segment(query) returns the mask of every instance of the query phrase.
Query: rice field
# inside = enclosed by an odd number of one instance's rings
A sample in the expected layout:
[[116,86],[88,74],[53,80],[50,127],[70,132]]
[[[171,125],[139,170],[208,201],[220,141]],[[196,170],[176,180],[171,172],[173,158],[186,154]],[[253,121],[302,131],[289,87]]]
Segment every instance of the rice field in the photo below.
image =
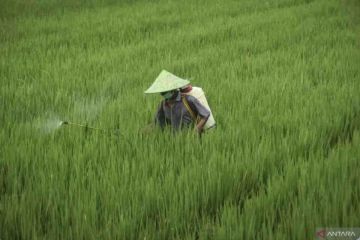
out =
[[[322,227],[360,227],[360,66],[360,2],[353,0],[222,0],[184,0],[122,1],[100,0],[84,1],[2,0],[0,6],[0,239],[315,239],[315,229]],[[143,130],[153,119],[162,96],[143,94],[163,68],[205,89],[218,128],[199,139],[194,133],[185,131],[177,134],[157,129]],[[117,129],[116,135],[81,127],[61,125],[61,121],[69,121],[111,131]]]

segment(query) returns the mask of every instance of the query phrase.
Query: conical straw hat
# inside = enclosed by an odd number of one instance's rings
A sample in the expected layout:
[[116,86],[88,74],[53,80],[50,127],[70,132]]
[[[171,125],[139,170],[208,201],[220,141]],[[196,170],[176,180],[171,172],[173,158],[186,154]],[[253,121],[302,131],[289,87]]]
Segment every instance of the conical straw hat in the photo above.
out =
[[151,86],[144,92],[147,93],[158,93],[170,91],[176,89],[178,89],[187,85],[190,83],[189,81],[178,77],[171,73],[165,70],[162,70],[162,71]]

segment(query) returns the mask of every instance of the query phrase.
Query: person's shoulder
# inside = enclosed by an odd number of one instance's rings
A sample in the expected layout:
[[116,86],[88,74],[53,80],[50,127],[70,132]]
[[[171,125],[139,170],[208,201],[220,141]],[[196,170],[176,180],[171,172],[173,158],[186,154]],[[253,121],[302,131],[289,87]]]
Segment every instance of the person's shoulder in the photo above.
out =
[[186,98],[186,100],[193,102],[197,100],[194,96],[183,94],[182,96]]

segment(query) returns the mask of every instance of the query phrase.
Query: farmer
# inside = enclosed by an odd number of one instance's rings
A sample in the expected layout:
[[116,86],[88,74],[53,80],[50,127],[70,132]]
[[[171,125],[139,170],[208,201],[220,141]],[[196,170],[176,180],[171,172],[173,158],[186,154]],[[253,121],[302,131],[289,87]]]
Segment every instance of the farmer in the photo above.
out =
[[189,84],[189,81],[180,78],[164,70],[163,70],[152,85],[144,93],[160,93],[164,100],[161,101],[156,114],[155,123],[163,129],[167,125],[172,127],[172,129],[177,130],[190,127],[193,123],[195,126],[195,131],[199,133],[203,132],[205,124],[211,114],[195,97],[181,94],[179,89]]

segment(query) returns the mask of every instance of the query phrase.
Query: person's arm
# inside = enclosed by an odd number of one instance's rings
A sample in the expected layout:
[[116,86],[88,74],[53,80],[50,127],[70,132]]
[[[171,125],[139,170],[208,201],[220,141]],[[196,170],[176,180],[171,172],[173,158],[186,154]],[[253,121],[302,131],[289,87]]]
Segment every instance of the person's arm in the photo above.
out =
[[155,125],[159,125],[162,130],[165,127],[166,123],[165,116],[163,108],[163,101],[162,101],[159,106],[156,114],[155,121]]
[[190,104],[190,108],[191,106],[193,110],[194,109],[200,119],[196,125],[196,126],[195,130],[200,133],[202,132],[207,121],[210,115],[210,111],[206,108],[194,97],[189,96],[188,100]]
[[208,118],[204,119],[206,118],[201,118],[197,125],[196,126],[195,130],[199,133],[203,132],[204,127]]

